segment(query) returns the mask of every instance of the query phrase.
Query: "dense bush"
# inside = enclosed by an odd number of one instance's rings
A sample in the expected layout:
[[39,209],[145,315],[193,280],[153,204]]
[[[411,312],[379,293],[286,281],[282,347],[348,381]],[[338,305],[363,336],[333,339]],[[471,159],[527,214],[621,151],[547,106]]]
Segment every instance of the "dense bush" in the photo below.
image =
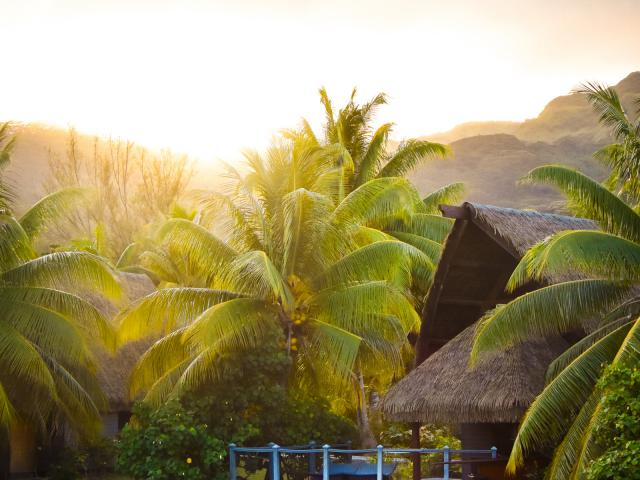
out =
[[144,404],[137,405],[134,411],[136,421],[134,425],[128,425],[122,430],[118,466],[121,471],[136,478],[154,480],[168,480],[178,478],[193,480],[223,478],[226,444],[220,439],[213,435],[205,422],[207,411],[200,411],[196,408],[185,408],[177,401],[172,401],[155,410]]
[[603,454],[592,463],[587,472],[587,479],[592,480],[627,480],[640,479],[640,371],[636,368],[610,367],[600,383],[600,387],[604,392],[601,405],[602,416],[595,428],[595,433],[598,444],[603,450]]
[[[184,395],[179,401],[174,400],[155,410],[144,404],[136,406],[132,423],[122,431],[118,464],[120,471],[136,478],[162,479],[179,478],[196,479],[226,477],[226,451],[228,443],[233,442],[240,445],[265,445],[270,442],[287,445],[308,443],[311,439],[320,442],[338,443],[356,438],[357,432],[352,422],[331,412],[327,400],[288,386],[286,382],[291,359],[278,347],[281,338],[275,333],[271,341],[249,352],[221,360],[224,369],[221,381],[206,389]],[[260,469],[261,462],[253,466]]]

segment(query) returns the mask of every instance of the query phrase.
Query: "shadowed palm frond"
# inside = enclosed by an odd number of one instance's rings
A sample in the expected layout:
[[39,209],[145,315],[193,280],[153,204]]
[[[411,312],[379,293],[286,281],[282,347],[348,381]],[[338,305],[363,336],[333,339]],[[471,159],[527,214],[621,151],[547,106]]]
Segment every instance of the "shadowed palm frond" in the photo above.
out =
[[547,385],[530,406],[521,423],[509,461],[511,471],[522,465],[526,454],[547,446],[553,446],[564,434],[574,418],[592,393],[599,377],[607,363],[613,360],[629,331],[629,326],[625,325],[611,332],[580,354]]
[[485,314],[477,329],[471,355],[472,364],[476,362],[480,353],[510,346],[529,339],[561,334],[577,327],[581,327],[586,320],[603,312],[619,304],[626,296],[630,287],[626,282],[607,280],[578,280],[548,286],[525,294],[504,305],[500,305]]

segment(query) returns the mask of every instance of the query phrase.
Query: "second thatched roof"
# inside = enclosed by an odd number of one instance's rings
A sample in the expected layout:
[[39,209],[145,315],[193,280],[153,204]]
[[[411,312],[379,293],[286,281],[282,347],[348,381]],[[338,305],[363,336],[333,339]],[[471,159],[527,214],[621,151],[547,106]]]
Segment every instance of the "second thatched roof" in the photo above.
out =
[[[95,352],[98,366],[96,374],[99,384],[108,401],[110,411],[125,411],[129,409],[132,403],[129,396],[129,377],[136,363],[151,344],[152,340],[142,340],[124,345],[114,355],[103,348],[96,345]],[[124,294],[129,301],[134,301],[155,291],[155,285],[146,275],[126,272],[117,272],[118,280],[122,286]],[[112,317],[119,311],[115,306],[103,298],[93,296],[88,300],[98,307],[107,317]]]
[[396,421],[446,423],[517,423],[526,409],[544,386],[547,367],[567,346],[566,342],[559,338],[530,341],[481,359],[475,368],[469,368],[469,360],[476,324],[469,326],[401,380],[390,390],[380,406],[386,418]]

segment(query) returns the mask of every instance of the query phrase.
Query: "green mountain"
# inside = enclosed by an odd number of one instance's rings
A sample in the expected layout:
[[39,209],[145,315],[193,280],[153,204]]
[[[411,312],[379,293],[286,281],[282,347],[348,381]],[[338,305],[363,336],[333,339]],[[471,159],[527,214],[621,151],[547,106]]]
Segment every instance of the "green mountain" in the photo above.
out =
[[[451,182],[462,181],[467,185],[467,200],[519,208],[534,208],[544,210],[558,210],[561,203],[561,197],[550,188],[517,185],[517,180],[530,170],[540,165],[555,163],[567,164],[599,179],[605,178],[606,170],[591,157],[595,150],[611,141],[607,130],[598,124],[598,117],[582,95],[572,94],[555,98],[545,107],[538,117],[522,122],[469,122],[456,127],[450,131],[426,137],[432,140],[450,142],[455,155],[455,159],[434,161],[418,169],[411,177],[422,193]],[[633,72],[615,86],[627,111],[635,113],[634,99],[640,96],[640,72]]]

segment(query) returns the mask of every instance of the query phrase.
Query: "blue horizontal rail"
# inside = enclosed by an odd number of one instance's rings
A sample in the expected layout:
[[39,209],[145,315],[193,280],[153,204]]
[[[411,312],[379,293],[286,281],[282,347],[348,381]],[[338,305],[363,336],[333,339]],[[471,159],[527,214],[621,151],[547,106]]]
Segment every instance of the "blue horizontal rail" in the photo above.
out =
[[386,448],[379,444],[375,449],[355,449],[333,448],[329,445],[324,445],[320,448],[284,448],[275,444],[269,447],[239,447],[232,443],[229,447],[230,480],[237,480],[237,455],[244,453],[270,454],[270,480],[281,480],[280,467],[281,454],[305,454],[310,455],[310,468],[315,474],[315,455],[322,454],[323,458],[322,471],[322,480],[329,480],[330,474],[331,454],[356,455],[376,454],[376,480],[383,480],[383,461],[384,455],[423,454],[431,454],[442,455],[443,461],[443,480],[450,480],[450,470],[451,456],[468,454],[479,455],[489,455],[492,460],[498,459],[496,446],[486,450],[478,449],[451,449],[447,446],[441,449]]

